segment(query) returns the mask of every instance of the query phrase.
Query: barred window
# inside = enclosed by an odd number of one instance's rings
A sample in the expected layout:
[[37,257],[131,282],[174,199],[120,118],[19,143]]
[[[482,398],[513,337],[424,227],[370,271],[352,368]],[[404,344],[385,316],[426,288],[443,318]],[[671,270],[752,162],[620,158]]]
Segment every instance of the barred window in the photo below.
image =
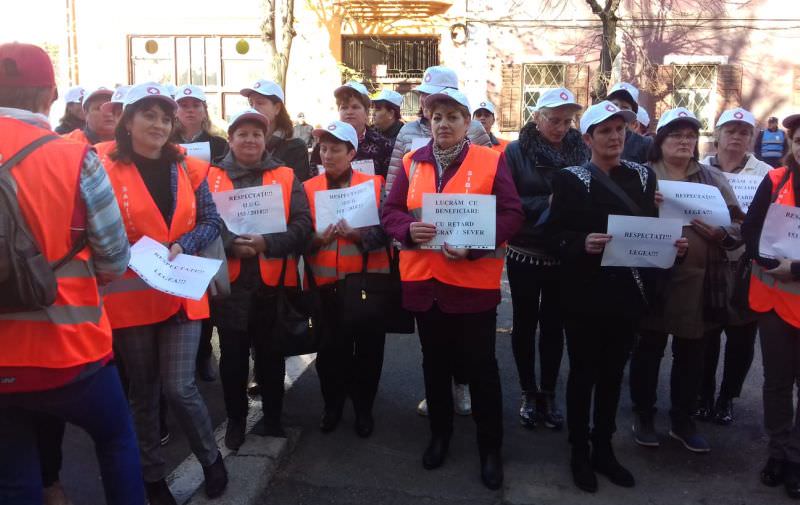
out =
[[522,124],[525,124],[531,120],[533,115],[531,108],[535,106],[542,93],[546,90],[565,86],[566,70],[566,65],[562,64],[524,64],[523,69]]
[[708,64],[690,64],[686,65],[673,65],[673,87],[672,98],[674,107],[685,107],[694,113],[701,122],[701,131],[707,132],[713,129],[715,110],[715,92],[717,88],[718,65]]

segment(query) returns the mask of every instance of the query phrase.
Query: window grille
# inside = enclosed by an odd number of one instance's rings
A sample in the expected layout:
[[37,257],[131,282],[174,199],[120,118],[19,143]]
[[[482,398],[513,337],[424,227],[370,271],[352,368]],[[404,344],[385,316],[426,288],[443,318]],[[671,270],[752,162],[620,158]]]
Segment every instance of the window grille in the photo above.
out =
[[533,115],[532,110],[542,93],[549,89],[565,87],[566,67],[564,64],[523,64],[522,124],[526,124],[531,120]]

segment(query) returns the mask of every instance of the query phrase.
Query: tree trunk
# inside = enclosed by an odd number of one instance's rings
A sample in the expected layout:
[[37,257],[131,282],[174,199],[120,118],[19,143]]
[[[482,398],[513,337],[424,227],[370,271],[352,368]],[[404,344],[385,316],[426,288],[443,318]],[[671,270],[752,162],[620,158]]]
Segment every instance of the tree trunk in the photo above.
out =
[[619,54],[621,50],[616,40],[618,19],[614,12],[603,12],[600,16],[603,32],[599,69],[595,82],[594,89],[594,93],[597,100],[605,99],[611,78],[613,62]]
[[276,29],[277,7],[276,0],[263,0],[263,19],[261,25],[262,38],[266,46],[269,57],[269,70],[272,80],[285,89],[287,71],[293,38],[296,34],[294,27],[294,0],[283,0],[281,7],[280,38]]

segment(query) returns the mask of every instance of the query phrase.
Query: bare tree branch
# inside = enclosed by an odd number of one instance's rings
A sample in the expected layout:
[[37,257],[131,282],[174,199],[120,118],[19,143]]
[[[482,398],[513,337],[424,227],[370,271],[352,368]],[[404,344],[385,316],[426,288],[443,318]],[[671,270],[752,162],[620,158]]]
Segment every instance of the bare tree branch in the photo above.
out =
[[597,15],[600,15],[603,11],[603,9],[596,0],[586,0],[586,2],[590,7],[591,8],[593,13]]

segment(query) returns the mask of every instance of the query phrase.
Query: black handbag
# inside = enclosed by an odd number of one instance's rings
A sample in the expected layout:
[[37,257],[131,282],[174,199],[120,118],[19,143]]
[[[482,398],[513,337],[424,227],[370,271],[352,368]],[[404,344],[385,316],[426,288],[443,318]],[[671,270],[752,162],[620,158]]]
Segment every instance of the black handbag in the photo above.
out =
[[276,317],[272,334],[276,347],[287,357],[315,353],[321,348],[326,324],[322,324],[322,317],[320,296],[315,280],[308,263],[304,262],[305,275],[308,282],[308,289],[302,290],[299,272],[295,271],[298,281],[298,288],[286,287],[285,280],[288,260],[284,257],[276,297]]
[[397,287],[392,292],[390,301],[385,314],[386,324],[386,332],[400,334],[415,334],[415,320],[412,313],[403,308],[402,303],[401,278],[399,264],[400,251],[395,249],[390,256],[390,273],[392,285]]
[[[364,252],[362,258],[362,272],[345,275],[344,279],[338,281],[336,290],[341,323],[346,329],[387,327],[387,312],[392,306],[392,302],[397,299],[396,295],[400,290],[399,277],[394,278],[391,273],[371,273],[367,271],[369,252]],[[391,263],[391,255],[388,246],[385,251]]]

